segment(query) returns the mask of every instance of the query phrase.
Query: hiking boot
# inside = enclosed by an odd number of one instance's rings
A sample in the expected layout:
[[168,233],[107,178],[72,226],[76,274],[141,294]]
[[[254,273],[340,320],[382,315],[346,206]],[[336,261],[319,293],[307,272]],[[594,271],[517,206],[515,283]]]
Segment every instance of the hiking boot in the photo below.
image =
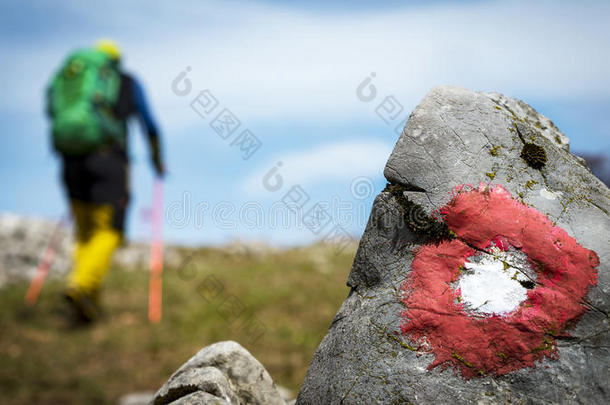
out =
[[73,324],[89,324],[99,319],[100,313],[97,302],[97,294],[90,294],[75,288],[68,288],[63,292],[63,297],[67,304],[70,313],[69,317]]

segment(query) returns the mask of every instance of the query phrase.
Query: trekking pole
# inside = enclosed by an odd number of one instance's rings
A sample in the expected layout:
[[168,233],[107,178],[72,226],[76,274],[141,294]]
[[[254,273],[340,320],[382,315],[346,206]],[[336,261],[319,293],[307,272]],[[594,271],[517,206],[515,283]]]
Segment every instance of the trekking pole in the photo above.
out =
[[37,267],[35,275],[31,281],[25,296],[24,300],[27,305],[31,307],[35,305],[39,296],[41,290],[50,269],[56,256],[57,250],[57,245],[61,231],[62,226],[66,220],[67,216],[64,215],[56,225],[54,229],[50,240]]
[[162,307],[162,281],[163,259],[162,225],[163,221],[163,183],[161,179],[156,179],[154,184],[153,195],[152,220],[152,232],[149,263],[150,269],[149,292],[149,300],[148,317],[150,322],[155,323],[161,321]]

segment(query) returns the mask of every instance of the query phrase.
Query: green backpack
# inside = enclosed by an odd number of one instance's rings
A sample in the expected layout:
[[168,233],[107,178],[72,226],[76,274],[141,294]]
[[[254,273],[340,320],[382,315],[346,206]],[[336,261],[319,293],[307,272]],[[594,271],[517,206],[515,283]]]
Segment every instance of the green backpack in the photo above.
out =
[[121,78],[117,63],[103,52],[92,50],[78,50],[67,57],[62,66],[52,79],[47,92],[48,109],[52,122],[52,139],[55,150],[66,155],[80,155],[93,152],[103,145],[114,142],[124,146],[126,134],[126,123],[115,116],[114,109],[119,97]]

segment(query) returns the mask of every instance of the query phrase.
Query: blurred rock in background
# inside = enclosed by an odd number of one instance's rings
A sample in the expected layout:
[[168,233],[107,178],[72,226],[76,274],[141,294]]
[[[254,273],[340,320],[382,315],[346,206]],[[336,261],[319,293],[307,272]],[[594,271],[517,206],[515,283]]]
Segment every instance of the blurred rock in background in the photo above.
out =
[[610,157],[607,155],[599,153],[600,154],[588,153],[575,153],[586,161],[587,165],[595,175],[597,177],[609,187],[610,187]]

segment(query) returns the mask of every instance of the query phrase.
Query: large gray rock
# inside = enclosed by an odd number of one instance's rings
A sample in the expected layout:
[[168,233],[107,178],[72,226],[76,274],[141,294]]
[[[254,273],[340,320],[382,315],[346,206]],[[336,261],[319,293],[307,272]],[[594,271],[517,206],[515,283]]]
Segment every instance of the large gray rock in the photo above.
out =
[[202,349],[175,372],[154,396],[150,403],[152,405],[197,405],[236,404],[269,405],[286,405],[286,401],[282,397],[280,392],[263,366],[249,352],[236,342],[226,341],[213,344]]
[[[610,403],[610,218],[610,191],[587,168],[580,159],[569,153],[569,140],[552,123],[525,103],[497,94],[477,93],[454,87],[439,87],[432,90],[413,112],[388,161],[384,173],[388,181],[394,185],[380,193],[376,199],[347,283],[352,290],[336,315],[327,334],[317,349],[298,397],[297,404],[345,404],[530,403],[534,404],[563,403],[601,404]],[[430,368],[435,356],[425,339],[418,341],[401,331],[404,293],[400,289],[411,273],[415,250],[429,241],[430,228],[442,235],[448,229],[431,225],[419,228],[405,225],[410,220],[427,222],[429,214],[451,201],[451,189],[465,183],[477,186],[481,183],[501,185],[522,202],[544,214],[585,248],[595,251],[600,259],[597,283],[581,301],[589,310],[565,330],[549,336],[540,350],[556,351],[535,364],[506,373],[487,372],[473,378],[452,363]],[[522,158],[523,149],[528,142],[541,146],[546,154],[546,162]],[[472,353],[455,354],[454,358],[471,368],[479,359],[466,360]],[[405,201],[415,204],[416,209],[405,213]]]

